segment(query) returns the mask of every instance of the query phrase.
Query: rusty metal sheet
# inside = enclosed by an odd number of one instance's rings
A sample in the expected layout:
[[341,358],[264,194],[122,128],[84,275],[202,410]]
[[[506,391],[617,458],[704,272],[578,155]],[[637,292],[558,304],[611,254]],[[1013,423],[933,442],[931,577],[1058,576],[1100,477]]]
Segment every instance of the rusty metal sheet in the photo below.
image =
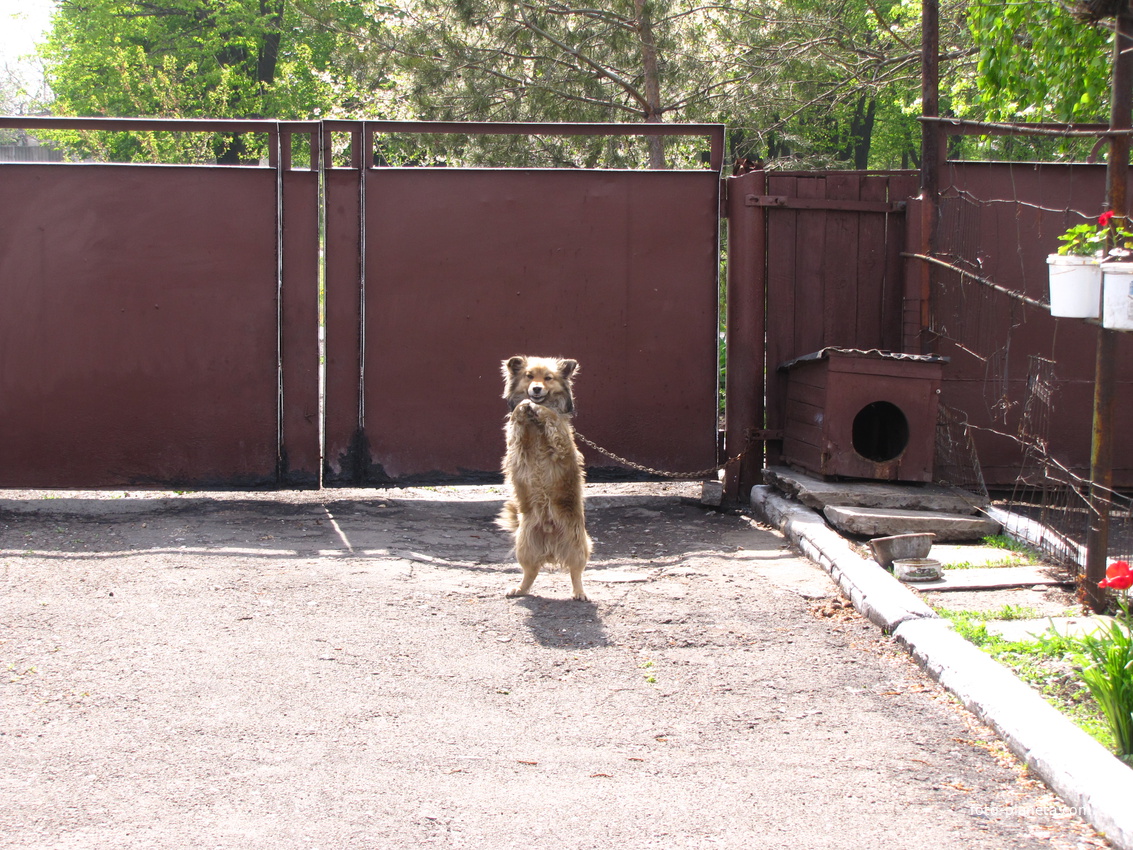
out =
[[[502,360],[517,353],[578,358],[581,365],[576,387],[577,430],[617,454],[654,468],[687,472],[712,466],[716,459],[716,360],[719,185],[713,172],[612,172],[537,170],[374,169],[366,172],[365,211],[364,435],[370,481],[496,475],[503,450]],[[588,465],[613,468],[614,463],[587,450]]]
[[95,165],[0,165],[0,206],[8,212],[0,236],[0,486],[85,487],[158,485],[265,484],[276,480],[278,441],[278,372],[276,238],[276,174],[273,170]]

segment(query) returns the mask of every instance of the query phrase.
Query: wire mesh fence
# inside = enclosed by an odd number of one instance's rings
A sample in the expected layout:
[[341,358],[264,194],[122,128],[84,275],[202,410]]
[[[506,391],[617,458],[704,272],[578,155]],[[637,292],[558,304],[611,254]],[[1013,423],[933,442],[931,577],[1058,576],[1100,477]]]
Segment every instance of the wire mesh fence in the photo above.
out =
[[[1034,180],[1034,164],[1003,165],[1003,179],[985,185],[955,177],[940,197],[933,252],[926,260],[932,267],[928,331],[937,344],[955,355],[977,387],[962,394],[962,404],[942,405],[937,432],[937,480],[982,498],[1007,530],[1080,576],[1084,568],[1086,542],[1090,527],[1108,514],[1108,560],[1133,558],[1133,501],[1129,494],[1092,485],[1083,454],[1090,441],[1088,408],[1092,393],[1092,346],[1087,353],[1083,341],[1092,338],[1084,326],[1072,327],[1050,318],[1046,295],[1044,243],[1053,254],[1057,235],[1073,224],[1096,221],[1099,194],[1064,179],[1060,198]],[[977,447],[991,443],[1011,449],[995,453],[1012,457],[1009,483],[1001,473],[989,488]],[[1066,421],[1076,421],[1075,452],[1067,452]],[[1098,512],[1099,499],[1105,499],[1108,511]],[[1090,363],[1089,376],[1083,376],[1083,363]]]

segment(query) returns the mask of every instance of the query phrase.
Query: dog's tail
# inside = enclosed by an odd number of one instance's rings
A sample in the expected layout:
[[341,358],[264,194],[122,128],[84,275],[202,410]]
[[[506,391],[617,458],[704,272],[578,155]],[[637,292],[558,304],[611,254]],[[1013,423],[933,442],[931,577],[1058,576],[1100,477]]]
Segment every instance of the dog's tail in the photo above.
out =
[[519,511],[517,503],[513,500],[508,500],[505,503],[499,515],[496,520],[497,525],[507,531],[514,531],[518,529],[519,525]]

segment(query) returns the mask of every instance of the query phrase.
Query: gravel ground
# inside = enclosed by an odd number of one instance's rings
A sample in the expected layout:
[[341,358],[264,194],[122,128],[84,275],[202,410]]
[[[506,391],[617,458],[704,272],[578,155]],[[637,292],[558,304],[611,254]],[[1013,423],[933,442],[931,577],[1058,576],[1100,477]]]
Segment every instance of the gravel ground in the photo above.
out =
[[197,495],[0,492],[0,660],[5,670],[0,708],[0,848],[378,848],[430,846],[484,848],[773,848],[1065,848],[1105,846],[1105,842],[1020,767],[1000,743],[869,623],[844,606],[826,575],[745,514],[706,511],[675,486],[593,486],[589,489],[589,524],[596,551],[586,582],[593,603],[572,603],[565,574],[543,574],[530,598],[504,599],[518,574],[506,538],[491,522],[502,500],[499,487]]

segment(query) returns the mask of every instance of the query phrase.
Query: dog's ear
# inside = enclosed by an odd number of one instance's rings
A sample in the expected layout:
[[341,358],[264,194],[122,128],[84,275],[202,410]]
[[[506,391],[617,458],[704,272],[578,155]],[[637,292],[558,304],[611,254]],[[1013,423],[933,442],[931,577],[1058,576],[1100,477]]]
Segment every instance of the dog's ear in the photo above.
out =
[[527,358],[522,356],[514,356],[502,363],[502,370],[505,381],[505,389],[502,397],[508,402],[509,410],[513,410],[521,399],[517,393],[519,379],[526,369]]
[[579,370],[579,365],[577,361],[573,359],[565,359],[559,361],[559,370],[565,380],[569,381]]

